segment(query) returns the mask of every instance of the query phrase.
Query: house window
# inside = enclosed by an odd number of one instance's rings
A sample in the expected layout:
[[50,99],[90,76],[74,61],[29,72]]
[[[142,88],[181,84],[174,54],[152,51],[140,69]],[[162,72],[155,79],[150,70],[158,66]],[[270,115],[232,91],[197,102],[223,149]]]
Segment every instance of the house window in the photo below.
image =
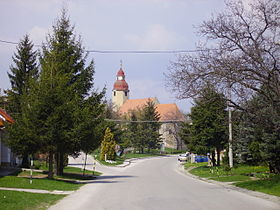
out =
[[125,92],[125,96],[127,96],[127,92]]
[[116,91],[114,91],[114,96],[116,96]]

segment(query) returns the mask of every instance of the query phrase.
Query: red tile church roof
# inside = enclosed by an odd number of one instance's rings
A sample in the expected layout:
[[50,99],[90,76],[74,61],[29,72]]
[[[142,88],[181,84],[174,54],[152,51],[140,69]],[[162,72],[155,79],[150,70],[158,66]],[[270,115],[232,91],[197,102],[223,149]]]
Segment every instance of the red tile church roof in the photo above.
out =
[[3,127],[4,125],[4,121],[6,121],[10,123],[14,123],[14,121],[11,116],[7,114],[4,110],[0,108],[0,127]]
[[171,120],[177,121],[177,120],[181,121],[185,121],[185,117],[184,116],[179,109],[176,104],[158,104],[156,107],[157,112],[160,114],[160,121],[173,121]]
[[185,117],[184,116],[180,111],[176,104],[159,104],[158,100],[155,98],[145,98],[143,99],[132,99],[128,100],[120,107],[119,112],[121,115],[126,114],[127,114],[131,111],[141,109],[146,105],[149,100],[153,101],[156,106],[156,109],[159,114],[160,114],[160,118],[159,121],[169,121],[174,120],[185,121]]
[[117,76],[124,76],[125,75],[123,70],[122,69],[121,67],[117,74]]
[[124,80],[118,80],[114,83],[113,90],[124,91],[128,90],[128,85],[126,81]]

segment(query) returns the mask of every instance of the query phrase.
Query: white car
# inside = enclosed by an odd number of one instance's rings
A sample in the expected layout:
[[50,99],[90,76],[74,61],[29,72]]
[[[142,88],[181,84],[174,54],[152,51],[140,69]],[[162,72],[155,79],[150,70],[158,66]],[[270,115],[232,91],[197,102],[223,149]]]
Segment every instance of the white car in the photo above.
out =
[[178,161],[182,162],[183,161],[187,161],[188,158],[190,154],[188,153],[190,152],[188,152],[184,154],[180,154],[178,157]]

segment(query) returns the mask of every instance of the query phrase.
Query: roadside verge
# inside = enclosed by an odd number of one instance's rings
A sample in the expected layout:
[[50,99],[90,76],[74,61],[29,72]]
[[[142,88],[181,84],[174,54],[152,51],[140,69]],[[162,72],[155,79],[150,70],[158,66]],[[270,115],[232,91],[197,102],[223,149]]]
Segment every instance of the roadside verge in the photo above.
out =
[[199,180],[213,184],[215,184],[223,187],[229,190],[233,190],[248,194],[253,196],[271,201],[276,203],[280,205],[280,197],[263,193],[262,192],[254,191],[232,185],[233,182],[221,182],[197,176],[190,173],[188,172],[191,170],[195,168],[196,167],[191,167],[187,169],[184,168],[184,165],[180,164],[177,165],[177,170],[181,173],[185,175],[194,179]]

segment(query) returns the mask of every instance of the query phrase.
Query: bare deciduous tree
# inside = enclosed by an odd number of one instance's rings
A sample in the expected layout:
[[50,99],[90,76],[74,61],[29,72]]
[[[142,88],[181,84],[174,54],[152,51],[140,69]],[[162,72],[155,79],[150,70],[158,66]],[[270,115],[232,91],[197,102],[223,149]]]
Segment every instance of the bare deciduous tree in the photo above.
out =
[[198,47],[197,53],[193,55],[180,55],[176,61],[171,63],[169,72],[166,76],[167,80],[167,85],[173,92],[177,93],[177,97],[181,99],[193,97],[197,96],[201,89],[208,83],[214,84],[218,90],[224,93],[229,85],[232,89],[233,96],[232,104],[237,105],[239,100],[250,97],[252,93],[257,92],[270,99],[272,95],[262,90],[262,86],[268,87],[273,95],[277,95],[280,101],[280,0],[256,0],[248,7],[244,7],[242,1],[231,0],[226,2],[226,10],[207,21],[204,21],[199,28],[199,33],[207,39],[207,44]]

